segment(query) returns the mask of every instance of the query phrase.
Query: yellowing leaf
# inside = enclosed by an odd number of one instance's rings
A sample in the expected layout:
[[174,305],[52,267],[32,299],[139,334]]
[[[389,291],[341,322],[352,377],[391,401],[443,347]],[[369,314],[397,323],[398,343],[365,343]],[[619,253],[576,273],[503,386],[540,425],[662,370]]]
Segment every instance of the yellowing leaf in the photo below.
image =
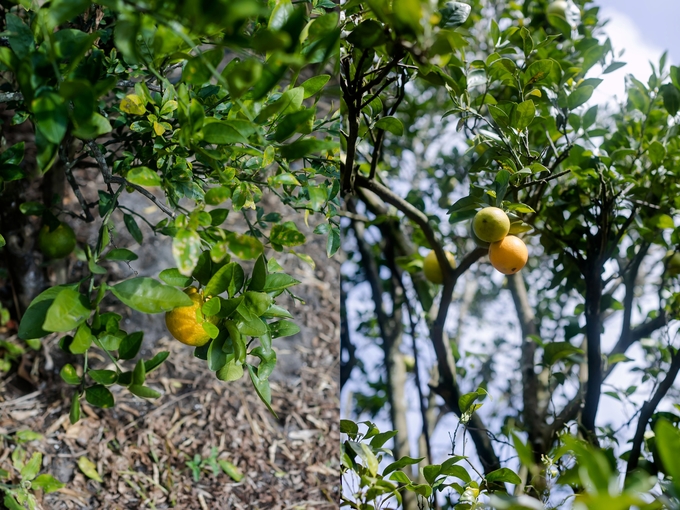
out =
[[154,132],[159,136],[163,135],[166,129],[165,128],[163,125],[157,122],[154,122],[153,125]]
[[122,99],[120,104],[120,108],[123,112],[128,113],[134,115],[143,115],[146,111],[143,99],[136,95],[132,94],[128,95]]
[[81,471],[89,478],[99,482],[104,483],[101,477],[97,471],[95,464],[86,457],[82,456],[78,460],[78,466]]

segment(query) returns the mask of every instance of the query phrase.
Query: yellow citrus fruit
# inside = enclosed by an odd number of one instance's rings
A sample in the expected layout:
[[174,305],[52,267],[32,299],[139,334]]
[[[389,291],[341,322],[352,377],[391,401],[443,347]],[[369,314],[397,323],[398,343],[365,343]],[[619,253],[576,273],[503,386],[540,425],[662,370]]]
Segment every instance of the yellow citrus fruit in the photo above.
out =
[[[444,279],[442,271],[436,256],[436,254],[432,249],[423,260],[423,270],[426,278],[433,283],[442,284]],[[445,254],[452,268],[456,268],[456,262],[452,253],[446,251]]]
[[38,246],[41,252],[49,259],[59,259],[68,256],[74,249],[76,245],[76,238],[73,229],[65,223],[61,222],[59,226],[51,232],[48,225],[44,225],[41,229],[38,236]]
[[184,344],[197,347],[204,345],[211,339],[202,326],[202,322],[206,321],[214,324],[219,320],[216,316],[208,317],[204,317],[201,308],[204,303],[203,295],[194,287],[190,287],[184,291],[194,303],[190,306],[176,308],[171,311],[166,313],[165,320],[168,329],[175,339]]
[[489,249],[489,256],[491,263],[495,269],[504,274],[508,275],[513,274],[519,271],[524,267],[528,260],[528,251],[524,242],[516,236],[508,235],[499,241],[492,243]]
[[496,242],[501,240],[508,234],[510,227],[510,221],[506,213],[498,207],[486,207],[478,212],[473,219],[473,230],[477,237],[483,241],[490,243]]

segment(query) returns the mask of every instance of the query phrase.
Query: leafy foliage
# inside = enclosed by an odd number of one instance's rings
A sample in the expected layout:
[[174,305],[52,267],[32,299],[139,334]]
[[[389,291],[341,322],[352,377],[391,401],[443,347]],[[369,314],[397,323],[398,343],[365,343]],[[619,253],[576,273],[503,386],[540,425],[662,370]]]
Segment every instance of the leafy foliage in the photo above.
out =
[[[465,469],[476,486],[461,486],[447,501],[451,508],[557,508],[576,500],[580,508],[676,508],[670,472],[654,449],[660,419],[670,420],[677,432],[677,412],[657,411],[679,398],[673,386],[680,364],[675,336],[678,303],[677,270],[672,262],[678,243],[677,101],[680,90],[676,67],[667,65],[666,55],[652,65],[648,81],[626,76],[626,99],[619,105],[595,105],[593,99],[605,76],[623,66],[603,32],[598,8],[589,1],[462,2],[368,1],[347,2],[340,68],[344,96],[343,143],[348,149],[342,179],[349,219],[346,229],[350,266],[343,289],[368,283],[374,305],[358,310],[351,295],[345,297],[352,328],[343,338],[343,383],[355,377],[363,382],[354,394],[356,415],[367,412],[373,418],[388,410],[394,427],[394,458],[422,457],[417,474],[407,466],[401,501],[409,510],[424,502],[409,495],[409,480],[437,482],[430,444],[435,426],[452,412],[474,446],[477,463]],[[469,219],[485,206],[500,207],[511,217],[510,231],[529,246],[529,262],[522,272],[506,279],[489,270],[485,257],[489,249],[473,237]],[[400,485],[383,481],[363,446],[347,445],[351,450],[344,468],[358,477],[347,506],[381,504],[376,498],[395,497]],[[614,398],[638,411],[627,424],[613,426],[611,413],[602,413],[603,398]],[[422,275],[424,249],[434,251],[444,274],[442,287],[430,284]],[[423,425],[416,455],[405,416],[416,394]],[[380,348],[385,359],[364,358],[366,340]],[[454,252],[459,267],[448,271],[444,252]],[[631,381],[626,389],[611,374],[615,369]],[[515,342],[509,324],[518,324],[522,339]],[[465,449],[453,436],[452,455]],[[672,448],[673,436],[664,434],[664,448]],[[515,306],[512,316],[504,314],[510,302]]]
[[[289,313],[275,304],[275,298],[299,282],[284,274],[267,249],[304,256],[305,235],[297,229],[295,221],[317,219],[316,232],[327,236],[330,257],[338,250],[338,113],[327,91],[336,60],[340,31],[335,4],[325,0],[304,2],[222,1],[209,3],[153,1],[144,5],[120,0],[95,3],[87,1],[38,3],[23,1],[6,13],[4,28],[8,46],[0,48],[0,69],[4,74],[2,101],[15,112],[12,123],[34,125],[37,174],[63,170],[81,206],[80,220],[100,222],[97,244],[82,246],[89,273],[81,280],[47,289],[32,301],[19,326],[19,337],[32,342],[52,332],[65,333],[59,347],[84,358],[82,374],[69,364],[61,368],[62,379],[75,387],[70,416],[72,423],[80,418],[81,396],[90,405],[106,408],[115,405],[110,386],[118,383],[140,398],[156,398],[161,394],[145,385],[147,375],[167,358],[167,352],[125,368],[125,361],[136,359],[143,343],[143,332],[120,329],[120,315],[102,310],[102,300],[112,297],[138,312],[153,314],[192,304],[180,288],[193,285],[204,287],[208,300],[203,314],[220,318],[216,325],[204,323],[212,341],[194,352],[221,381],[238,380],[247,369],[256,392],[271,410],[268,378],[277,363],[272,339],[298,333]],[[122,214],[127,231],[138,244],[146,242],[138,221],[146,222],[155,235],[170,236],[177,268],[163,269],[158,280],[142,276],[112,283],[102,261],[131,261],[137,257],[133,251],[117,246],[112,214]],[[3,183],[34,178],[23,162],[26,148],[23,141],[0,152]],[[103,181],[96,205],[85,201],[72,174],[74,166],[87,161],[99,168]],[[141,193],[168,216],[156,224],[120,203],[125,193]],[[52,229],[57,222],[58,207],[32,202],[18,206],[24,215],[40,217]],[[87,356],[91,349],[103,351],[114,370],[93,368]],[[289,207],[291,215],[267,211],[264,194]],[[243,232],[225,224],[228,214],[238,214],[249,227]],[[243,265],[232,258],[256,261],[248,279]],[[160,198],[149,189],[161,190],[166,200]]]

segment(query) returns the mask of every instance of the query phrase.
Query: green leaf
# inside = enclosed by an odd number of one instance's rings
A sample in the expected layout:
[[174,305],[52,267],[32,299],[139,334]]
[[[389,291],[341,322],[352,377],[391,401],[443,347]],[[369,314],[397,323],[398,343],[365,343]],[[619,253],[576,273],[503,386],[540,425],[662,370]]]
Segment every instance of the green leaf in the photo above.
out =
[[42,94],[37,98],[32,101],[31,107],[33,111],[37,129],[42,133],[46,140],[54,144],[60,144],[66,132],[69,120],[68,117],[68,108],[63,99],[57,94],[49,92]]
[[88,375],[96,382],[103,385],[107,386],[113,384],[117,381],[117,372],[110,370],[88,370]]
[[594,91],[593,87],[589,85],[585,85],[578,88],[568,96],[567,102],[569,109],[573,110],[587,102],[591,97]]
[[375,123],[375,127],[387,131],[396,136],[402,136],[404,131],[403,123],[397,118],[392,116],[386,116],[381,118]]
[[393,12],[395,17],[398,22],[397,26],[407,30],[411,33],[418,34],[423,31],[423,27],[421,24],[421,19],[423,14],[420,0],[394,0],[392,6]]
[[132,373],[131,384],[142,385],[146,378],[145,364],[142,359],[138,360]]
[[224,472],[226,474],[231,477],[234,481],[239,482],[242,480],[244,475],[242,473],[238,468],[238,467],[233,464],[232,463],[222,459],[218,459],[218,463]]
[[148,387],[141,385],[137,385],[133,384],[128,387],[129,391],[135,395],[141,398],[158,398],[162,395],[160,393]]
[[282,246],[294,247],[304,244],[306,239],[305,235],[298,231],[294,223],[290,222],[278,225],[274,225],[271,230],[270,239],[271,242]]
[[400,470],[405,467],[411,465],[419,464],[425,458],[413,458],[405,456],[398,460],[386,466],[383,472],[383,477],[387,476],[390,473],[397,470]]
[[267,265],[263,254],[261,254],[256,261],[254,267],[252,274],[250,283],[247,289],[254,291],[262,291],[264,288],[268,277],[267,270]]
[[227,264],[219,269],[212,277],[206,286],[204,293],[207,296],[216,296],[226,291],[231,298],[242,289],[245,278],[244,272],[242,268],[239,264],[233,262]]
[[[267,326],[259,317],[251,315],[245,316],[245,318],[242,314],[243,321],[238,324],[238,329],[242,335],[254,337],[260,337],[268,332]],[[242,310],[242,306],[239,306],[239,312],[243,311]]]
[[16,432],[14,436],[14,440],[19,444],[23,444],[24,443],[39,440],[41,440],[45,437],[41,434],[28,429],[24,429]]
[[238,257],[243,260],[249,260],[257,258],[262,253],[264,248],[261,242],[255,237],[248,235],[233,234],[228,239],[229,250]]
[[487,484],[502,482],[505,482],[517,485],[521,484],[521,480],[518,475],[508,468],[500,468],[488,474],[486,477]]
[[210,342],[207,355],[208,367],[210,371],[217,371],[224,367],[227,361],[227,354],[223,348],[228,337],[228,331],[222,330],[212,342]]
[[326,247],[327,257],[330,258],[337,252],[340,246],[340,233],[339,228],[333,227],[328,231],[327,245]]
[[549,59],[544,59],[533,62],[528,68],[524,74],[526,81],[524,87],[527,88],[549,77],[553,66],[553,61]]
[[96,465],[86,457],[82,456],[78,459],[78,466],[81,471],[89,478],[98,482],[103,483],[103,481],[96,468]]
[[357,435],[359,431],[358,425],[354,422],[350,420],[344,419],[340,419],[340,432],[346,434],[347,434],[351,437]]
[[69,346],[69,350],[74,354],[82,354],[86,352],[90,347],[94,339],[90,329],[86,323],[82,323],[78,328],[74,336],[72,341]]
[[264,292],[274,292],[282,290],[298,284],[301,282],[284,273],[274,273],[266,275],[266,282],[264,286],[261,290]]
[[202,248],[201,239],[199,235],[196,231],[182,228],[178,231],[173,239],[172,248],[172,253],[175,261],[181,274],[189,276],[197,265],[198,259],[202,252]]
[[657,422],[655,429],[656,440],[655,442],[665,470],[673,479],[673,485],[676,491],[680,491],[680,456],[677,455],[680,450],[680,431],[664,418]]
[[[663,144],[655,140],[650,145],[648,149],[648,153],[649,157],[653,164],[657,167],[661,165],[666,156],[666,149]],[[671,219],[671,228],[673,228],[673,223]]]
[[316,114],[316,108],[308,108],[285,115],[278,123],[273,138],[275,141],[280,142],[285,140],[297,133],[310,133],[312,128],[312,124]]
[[479,396],[478,392],[473,392],[462,395],[458,402],[461,414],[466,413],[478,398]]
[[137,241],[141,246],[143,239],[143,235],[133,216],[128,214],[124,214],[124,222],[127,229],[135,241]]
[[131,251],[125,248],[114,248],[104,255],[102,258],[109,260],[120,261],[133,261],[138,259],[138,255]]
[[566,358],[575,354],[583,354],[582,350],[574,346],[568,342],[552,342],[545,345],[544,350],[543,364],[546,366],[552,366],[558,361]]
[[32,481],[36,477],[40,470],[42,462],[42,453],[38,452],[34,452],[31,457],[29,461],[25,464],[21,470],[21,475],[22,481]]
[[159,278],[169,285],[180,287],[186,287],[190,285],[195,280],[190,276],[185,276],[181,274],[177,268],[169,268],[164,270],[159,274]]
[[78,422],[80,418],[80,394],[77,390],[72,397],[69,415],[69,420],[72,425]]
[[329,140],[320,140],[314,137],[309,137],[305,138],[301,138],[290,144],[284,145],[279,148],[279,152],[281,157],[288,160],[295,160],[307,156],[331,150],[337,147],[337,142]]
[[251,313],[258,317],[262,316],[269,308],[272,303],[273,299],[271,296],[264,292],[246,291],[244,294],[244,300],[243,304],[248,308]]
[[275,418],[279,419],[271,406],[271,391],[268,379],[260,379],[255,371],[255,367],[247,363],[246,366],[252,382],[257,394],[262,401]]
[[161,351],[155,355],[152,359],[144,361],[144,368],[145,374],[148,374],[160,366],[169,356],[169,351]]
[[136,167],[129,170],[126,175],[126,179],[130,182],[139,186],[152,187],[161,186],[161,178],[157,172],[145,166],[139,166],[141,167]]
[[126,305],[138,311],[145,313],[157,313],[166,312],[178,307],[182,307],[191,306],[193,303],[189,297],[183,292],[175,288],[161,283],[151,278],[145,277],[137,277],[122,282],[112,287],[111,290],[116,297]]
[[269,324],[271,334],[272,338],[277,338],[291,336],[296,334],[300,332],[300,327],[293,322],[285,320],[281,320]]
[[205,200],[206,204],[213,205],[218,205],[222,203],[228,199],[232,197],[232,192],[230,188],[223,186],[212,188],[205,194]]
[[439,11],[441,18],[439,22],[440,26],[448,29],[455,28],[464,24],[467,20],[471,12],[471,5],[462,2],[448,1],[444,5]]
[[108,120],[100,114],[94,111],[89,118],[84,121],[78,121],[73,130],[72,133],[75,137],[85,140],[91,140],[108,133],[112,131],[112,127]]
[[43,491],[47,494],[57,491],[62,488],[66,486],[66,484],[59,481],[49,474],[41,474],[31,482],[31,487],[35,489],[39,489]]
[[523,130],[529,126],[535,117],[536,113],[535,105],[532,100],[528,100],[521,103],[514,108],[513,109],[511,119],[511,126],[519,131]]
[[526,467],[531,468],[535,464],[534,460],[534,456],[530,446],[522,441],[516,433],[512,432],[512,441],[519,458],[520,462]]
[[49,331],[45,331],[42,326],[45,321],[47,312],[59,293],[66,288],[75,289],[77,285],[71,285],[67,286],[55,286],[44,291],[33,300],[24,314],[20,323],[18,333],[19,338],[26,340],[41,338],[47,335]]
[[299,86],[302,87],[304,91],[304,100],[316,94],[323,89],[324,85],[330,80],[330,75],[323,74],[308,79]]
[[667,84],[660,87],[664,105],[669,115],[674,116],[677,114],[680,109],[680,92],[673,84]]
[[225,365],[217,371],[216,375],[217,379],[224,381],[233,381],[241,379],[244,373],[243,364],[235,359],[232,359],[227,361]]
[[90,316],[91,312],[87,298],[75,290],[68,288],[62,290],[57,295],[47,311],[43,327],[46,331],[61,332],[69,331],[76,328]]
[[376,20],[368,19],[363,21],[351,32],[347,38],[347,42],[359,48],[371,48],[383,44],[387,39],[383,26]]
[[114,406],[114,398],[111,392],[104,386],[99,384],[86,388],[85,394],[87,402],[96,407],[105,408],[109,408]]
[[240,143],[245,144],[249,142],[234,125],[227,121],[216,121],[218,122],[206,123],[203,127],[203,140],[208,143],[220,145],[224,145]]
[[19,59],[23,59],[27,56],[29,52],[33,51],[35,47],[35,43],[32,31],[24,22],[21,18],[12,13],[7,13],[5,18],[6,22],[7,35],[7,39],[11,48]]
[[603,74],[607,74],[615,71],[627,65],[627,63],[623,62],[612,62],[603,72]]

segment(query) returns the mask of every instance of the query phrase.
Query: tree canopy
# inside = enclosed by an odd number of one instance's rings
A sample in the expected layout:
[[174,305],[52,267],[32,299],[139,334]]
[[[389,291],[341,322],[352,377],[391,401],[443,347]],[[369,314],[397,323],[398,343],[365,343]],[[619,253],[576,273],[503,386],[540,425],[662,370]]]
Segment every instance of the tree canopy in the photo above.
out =
[[[596,105],[592,98],[604,76],[624,66],[606,35],[597,5],[589,0],[504,2],[500,1],[441,2],[358,0],[344,4],[346,16],[340,62],[346,156],[341,180],[346,203],[345,246],[348,256],[342,290],[345,302],[342,381],[354,394],[350,418],[367,424],[344,421],[345,506],[397,499],[408,509],[427,502],[451,508],[678,508],[680,472],[674,455],[680,436],[674,381],[680,367],[677,338],[679,222],[677,192],[680,183],[677,114],[680,107],[680,74],[665,58],[651,64],[650,77],[626,76],[626,97],[620,104]],[[488,265],[488,245],[473,239],[470,221],[483,207],[503,208],[511,221],[510,232],[528,245],[529,261],[523,270],[506,277]],[[433,249],[443,274],[443,285],[432,284],[423,273],[423,258]],[[390,439],[394,464],[378,464]],[[388,419],[394,432],[378,431],[375,418]],[[371,305],[357,306],[357,295],[370,295]],[[453,252],[458,266],[448,265],[446,251]],[[376,346],[383,352],[379,362],[371,361]],[[432,448],[448,440],[448,452]],[[417,444],[409,440],[409,431],[421,437]]]

